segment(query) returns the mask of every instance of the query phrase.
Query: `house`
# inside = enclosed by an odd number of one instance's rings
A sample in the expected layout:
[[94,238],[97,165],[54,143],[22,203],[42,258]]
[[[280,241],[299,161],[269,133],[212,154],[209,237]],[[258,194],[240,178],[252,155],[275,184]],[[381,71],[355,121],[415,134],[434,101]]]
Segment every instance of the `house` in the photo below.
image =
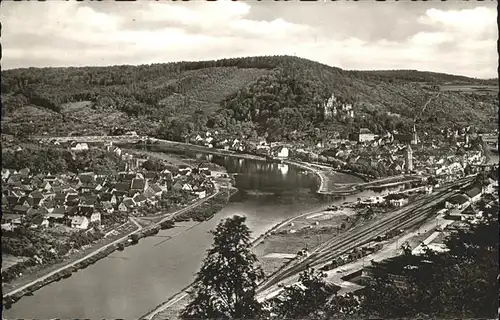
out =
[[1,223],[4,224],[16,224],[18,225],[22,223],[23,217],[22,215],[16,214],[9,214],[5,213],[7,214],[2,214],[1,219]]
[[127,197],[122,200],[121,204],[124,204],[128,210],[129,209],[132,208],[136,206],[136,204],[133,198],[129,198]]
[[11,174],[15,173],[15,171],[11,169],[7,169],[3,168],[1,170],[2,176],[2,180],[7,180]]
[[[59,213],[53,212],[48,214],[47,213],[46,218],[50,221],[48,222],[57,223],[63,223],[65,219],[65,214],[63,213]],[[64,211],[64,208],[62,208],[62,211]],[[59,209],[58,211],[60,211]]]
[[156,197],[161,197],[163,190],[161,187],[156,184],[151,184],[150,186],[150,190],[154,193]]
[[53,175],[48,174],[48,175],[43,178],[43,181],[46,182],[52,183],[56,181],[57,181],[57,177]]
[[182,190],[187,191],[193,191],[193,189],[191,185],[187,183],[183,183],[185,184],[182,184]]
[[86,193],[84,194],[90,193],[95,190],[95,185],[93,184],[82,184],[79,189],[81,193]]
[[402,166],[398,163],[397,162],[393,162],[389,167],[389,169],[393,170],[396,173],[400,173],[402,170]]
[[361,128],[359,131],[359,133],[357,135],[357,141],[360,142],[364,142],[371,141],[375,140],[376,135],[372,133],[369,129],[365,128]]
[[89,221],[87,217],[80,216],[76,216],[71,219],[71,227],[76,229],[85,230],[87,229],[89,225]]
[[120,148],[116,147],[113,149],[113,153],[117,155],[119,157],[121,157],[122,151]]
[[44,196],[41,191],[37,190],[34,191],[29,194],[30,199],[31,198],[39,201],[45,198],[44,197]]
[[182,165],[178,167],[178,170],[179,174],[183,175],[187,175],[191,173],[192,171],[193,170],[189,167],[184,165]]
[[[73,216],[78,215],[79,212],[82,207],[76,206],[67,206],[65,209],[66,215],[69,216]],[[84,209],[90,211],[90,209],[94,210],[91,208],[86,207],[89,209]]]
[[78,215],[87,216],[91,215],[94,211],[94,209],[93,207],[85,206],[78,206],[77,209],[77,213]]
[[172,189],[176,190],[178,191],[183,189],[183,182],[181,180],[177,180],[172,187]]
[[149,187],[143,194],[145,198],[150,199],[154,198],[156,197],[156,193]]
[[57,208],[56,206],[52,212],[54,214],[60,214],[64,215],[66,214],[66,210],[64,206],[58,206]]
[[413,135],[411,134],[394,134],[393,137],[394,137],[394,141],[398,142],[402,144],[411,144],[413,139]]
[[16,214],[22,215],[26,215],[30,207],[26,205],[16,205],[13,209],[13,213]]
[[24,168],[20,170],[19,170],[18,174],[22,177],[29,177],[30,171],[30,169],[28,168]]
[[20,182],[21,180],[21,175],[17,173],[15,174],[11,174],[7,180],[8,183],[11,184],[16,182]]
[[361,202],[361,203],[366,204],[379,204],[384,202],[384,198],[382,197],[371,197],[367,199]]
[[75,206],[79,204],[80,200],[79,196],[77,195],[72,194],[68,194],[68,197],[67,195],[65,205],[70,206]]
[[482,192],[481,188],[476,186],[468,190],[465,194],[470,200],[471,203],[473,203],[477,201],[481,198]]
[[139,206],[140,206],[148,199],[142,194],[138,194],[133,197],[133,201]]
[[98,183],[97,186],[96,185],[93,191],[96,193],[99,193],[102,189],[103,191],[103,187],[101,183]]
[[390,194],[385,198],[389,200],[389,204],[392,206],[397,207],[401,207],[407,204],[408,204],[408,198],[406,195],[400,194]]
[[95,173],[91,172],[85,172],[87,173],[83,173],[78,176],[78,181],[83,184],[91,184],[95,181],[96,177]]
[[54,201],[50,200],[45,200],[42,206],[42,208],[46,209],[47,211],[47,212],[51,213],[54,209],[55,206]]
[[276,156],[279,158],[288,158],[289,154],[289,149],[286,147],[279,147],[277,150]]
[[41,189],[42,190],[48,192],[52,190],[52,186],[49,181],[46,181],[42,184]]
[[203,141],[203,139],[199,134],[192,140],[196,143],[199,143]]
[[71,147],[71,150],[74,151],[81,151],[88,150],[89,148],[88,144],[86,143],[77,143],[75,146]]
[[129,183],[123,182],[119,182],[121,183],[116,183],[115,187],[113,192],[115,196],[123,196],[128,194],[130,190],[131,184]]
[[423,188],[425,194],[431,194],[433,191],[433,186],[429,185],[424,186],[424,190]]
[[18,204],[22,206],[33,207],[33,206],[37,206],[41,203],[34,200],[35,199],[28,197],[30,196],[24,196],[19,200]]
[[2,197],[1,201],[2,209],[4,209],[4,211],[7,207],[8,209],[9,202],[6,195],[2,193]]
[[[55,186],[53,184],[52,188],[52,191],[51,192],[55,194],[61,193],[65,191],[63,188],[64,187],[59,186]],[[66,191],[71,188],[69,187],[65,188],[66,189]]]
[[144,178],[148,180],[154,180],[158,179],[158,173],[153,171],[148,171],[144,173]]
[[62,193],[57,193],[54,198],[54,202],[57,204],[63,204],[65,203],[68,196],[68,194],[64,192],[60,192]]
[[141,192],[145,191],[148,185],[147,179],[146,181],[145,179],[133,178],[131,183],[130,190],[132,192]]
[[100,201],[104,201],[104,202],[108,201],[109,202],[113,205],[116,205],[117,203],[117,199],[115,195],[111,193],[106,192],[106,193],[101,194],[100,199]]
[[89,195],[82,199],[81,198],[80,204],[85,206],[94,207],[97,202],[97,196],[95,195]]
[[118,181],[123,182],[129,182],[133,180],[135,178],[137,178],[137,174],[133,172],[119,172],[118,175]]
[[118,206],[118,211],[121,212],[127,212],[128,210],[128,208],[126,204],[122,202],[122,204],[121,202]]
[[37,215],[39,216],[35,216],[31,221],[31,228],[36,228],[41,227],[39,228],[44,228],[49,226],[49,221],[47,218]]
[[167,169],[163,170],[160,174],[162,178],[168,180],[172,180],[172,172]]
[[114,210],[113,205],[112,203],[108,201],[103,201],[105,202],[101,202],[102,209],[105,213],[109,214],[113,213]]
[[389,204],[392,206],[397,207],[401,207],[407,204],[408,204],[408,198],[401,198],[397,199],[393,199],[389,201]]
[[459,194],[452,197],[451,197],[445,201],[445,208],[450,209],[454,209],[452,208],[458,209],[460,210],[465,208],[470,204],[469,199],[468,197],[462,194]]
[[198,196],[199,199],[202,199],[206,197],[206,191],[204,190],[202,191],[194,192],[194,194]]
[[261,151],[263,150],[265,152],[270,149],[270,147],[266,141],[265,140],[261,140],[257,146],[256,147],[257,151]]
[[92,223],[99,223],[100,225],[101,221],[101,213],[99,212],[93,212],[90,216],[89,222]]

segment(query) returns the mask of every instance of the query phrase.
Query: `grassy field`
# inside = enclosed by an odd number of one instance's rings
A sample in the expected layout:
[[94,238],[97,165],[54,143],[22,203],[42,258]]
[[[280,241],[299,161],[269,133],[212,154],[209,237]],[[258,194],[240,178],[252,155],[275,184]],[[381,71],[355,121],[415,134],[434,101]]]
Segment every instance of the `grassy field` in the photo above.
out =
[[8,291],[13,290],[23,285],[41,277],[70,263],[77,260],[98,249],[124,236],[137,228],[133,223],[129,222],[117,228],[117,232],[109,235],[109,236],[98,241],[92,245],[83,247],[79,250],[73,253],[62,261],[58,263],[44,266],[38,266],[26,273],[22,277],[14,279],[14,280],[7,284],[3,284],[2,288]]
[[310,215],[294,220],[292,224],[287,225],[268,237],[254,248],[254,251],[257,256],[266,275],[273,273],[285,263],[289,261],[289,258],[271,257],[265,257],[270,254],[296,254],[304,248],[313,249],[321,243],[332,238],[338,234],[340,225],[345,222],[346,218],[354,213],[347,209],[346,212],[341,211],[333,212],[327,211]]
[[2,253],[2,264],[1,269],[2,271],[6,270],[15,265],[21,262],[25,261],[29,259],[28,257],[20,257],[8,254],[6,254]]
[[338,186],[344,184],[349,184],[364,183],[363,179],[360,178],[353,175],[332,171],[330,172],[325,172],[325,174],[328,178],[328,187],[333,187]]
[[440,87],[440,91],[447,92],[457,92],[470,93],[490,95],[498,95],[499,90],[499,86],[487,85],[441,85]]

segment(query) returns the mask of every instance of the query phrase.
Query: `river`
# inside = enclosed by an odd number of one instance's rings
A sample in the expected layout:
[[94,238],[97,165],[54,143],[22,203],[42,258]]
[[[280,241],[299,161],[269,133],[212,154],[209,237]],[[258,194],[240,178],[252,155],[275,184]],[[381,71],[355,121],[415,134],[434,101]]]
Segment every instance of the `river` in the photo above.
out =
[[[229,204],[210,221],[197,224],[190,222],[178,224],[175,228],[161,231],[158,235],[140,240],[138,244],[116,252],[66,279],[48,285],[35,292],[33,296],[24,296],[8,310],[4,310],[4,318],[36,318],[40,319],[55,318],[107,318],[136,319],[182,289],[193,280],[207,249],[211,246],[212,236],[208,231],[214,228],[221,219],[237,214],[246,216],[248,225],[254,238],[261,234],[279,222],[300,213],[319,209],[331,204],[357,199],[361,194],[335,199],[322,197],[316,194],[317,180],[313,174],[305,174],[295,167],[255,160],[247,160],[225,157],[198,155],[203,158],[209,158],[214,162],[225,167],[229,173],[236,173],[236,186],[240,191],[232,196]],[[339,173],[338,182],[353,182],[354,177]],[[371,191],[365,191],[362,196],[370,196],[376,194]]]

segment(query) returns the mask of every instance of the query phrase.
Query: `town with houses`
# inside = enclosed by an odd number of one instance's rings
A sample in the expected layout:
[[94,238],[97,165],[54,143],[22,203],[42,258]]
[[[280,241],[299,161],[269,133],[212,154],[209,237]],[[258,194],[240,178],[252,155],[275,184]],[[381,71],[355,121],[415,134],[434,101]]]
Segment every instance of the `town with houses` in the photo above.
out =
[[77,153],[94,148],[103,148],[124,160],[118,171],[69,173],[56,175],[48,172],[44,174],[32,174],[29,168],[17,170],[2,167],[2,231],[12,231],[22,225],[32,228],[47,228],[57,225],[65,226],[74,230],[86,230],[93,227],[117,222],[112,216],[126,217],[120,221],[125,221],[127,216],[139,216],[145,212],[156,214],[159,209],[168,207],[170,193],[184,193],[191,199],[202,199],[214,191],[214,184],[209,169],[205,167],[193,168],[181,165],[177,170],[147,171],[141,165],[148,160],[123,151],[111,143],[100,146],[90,146],[86,143],[70,143],[67,148]]
[[[112,170],[69,172],[54,174],[50,172],[32,173],[30,168],[2,168],[2,216],[1,227],[4,234],[11,235],[8,252],[3,253],[4,260],[9,262],[1,268],[6,280],[17,279],[26,269],[22,263],[27,261],[25,244],[15,242],[16,235],[28,231],[33,235],[45,235],[38,240],[45,252],[32,258],[41,266],[66,258],[83,248],[88,248],[110,235],[127,234],[138,226],[138,220],[144,217],[160,220],[174,212],[218,193],[216,175],[205,165],[173,165],[165,163],[152,168],[146,164],[156,161],[149,155],[141,153],[139,149],[159,145],[166,141],[128,131],[123,137],[136,141],[134,151],[112,142],[84,142],[77,139],[64,142],[54,139],[38,140],[39,145],[70,151],[73,157],[98,149],[120,160],[118,166]],[[424,132],[421,139],[414,125],[412,134],[401,134],[394,130],[376,135],[367,128],[361,128],[348,136],[300,143],[289,143],[270,141],[264,137],[255,139],[240,135],[236,136],[214,130],[196,133],[186,140],[190,145],[200,147],[209,153],[213,150],[219,153],[244,157],[249,155],[285,166],[289,164],[327,171],[348,173],[362,178],[375,190],[394,184],[400,186],[387,194],[358,200],[354,206],[364,217],[407,206],[422,194],[431,195],[433,191],[460,179],[479,174],[475,182],[441,203],[439,214],[450,221],[478,221],[484,212],[498,209],[498,164],[487,164],[491,148],[498,150],[498,142],[488,139],[490,145],[481,142],[489,136],[474,134],[470,127],[442,132],[444,139],[430,139]],[[339,100],[333,95],[324,104],[324,115],[326,119],[334,117],[345,119],[354,116],[353,105]],[[352,190],[328,191],[334,195],[352,194]],[[67,241],[73,250],[61,247]],[[190,217],[169,221],[188,221]],[[400,179],[409,179],[407,183],[401,183]],[[21,152],[23,147],[18,147],[15,152]],[[50,260],[54,254],[59,260]]]

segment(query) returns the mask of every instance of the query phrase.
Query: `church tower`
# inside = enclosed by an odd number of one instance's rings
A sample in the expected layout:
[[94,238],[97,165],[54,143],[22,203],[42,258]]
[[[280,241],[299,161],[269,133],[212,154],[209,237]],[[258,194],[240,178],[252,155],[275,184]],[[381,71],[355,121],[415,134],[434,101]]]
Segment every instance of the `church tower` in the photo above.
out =
[[418,144],[419,140],[418,142],[418,137],[415,125],[415,123],[413,127],[412,137],[411,144]]
[[411,145],[407,145],[405,157],[405,168],[408,172],[413,170],[413,152],[410,146]]

